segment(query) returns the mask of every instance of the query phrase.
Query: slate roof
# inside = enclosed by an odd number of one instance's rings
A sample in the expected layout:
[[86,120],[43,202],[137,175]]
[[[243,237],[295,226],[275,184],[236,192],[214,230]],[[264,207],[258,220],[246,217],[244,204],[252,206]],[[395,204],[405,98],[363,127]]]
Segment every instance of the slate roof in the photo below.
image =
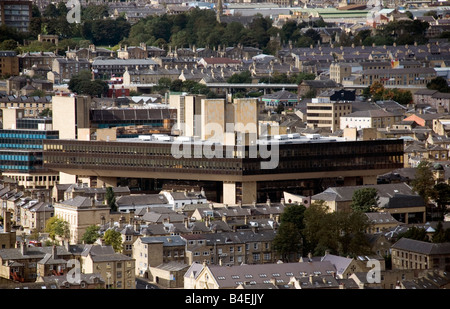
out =
[[[66,200],[63,201],[59,203],[60,205],[67,206],[82,208],[85,207],[91,207],[92,205],[92,201],[91,197],[77,196],[76,197]],[[98,203],[100,202],[95,201],[96,206],[103,205],[105,205],[102,203]]]
[[392,113],[379,109],[373,109],[375,110],[370,110],[358,111],[348,114],[342,117],[350,118],[353,117],[355,118],[358,117],[364,118],[383,117],[392,117],[393,115]]
[[96,262],[119,261],[123,261],[132,260],[132,258],[122,254],[118,253],[115,252],[112,246],[92,245],[86,245],[81,255],[86,256],[90,255],[93,261]]
[[114,65],[119,66],[126,66],[145,65],[154,65],[158,64],[154,61],[150,59],[95,59],[92,64],[94,66],[110,66]]
[[416,240],[403,237],[394,244],[391,248],[396,249],[407,251],[415,252],[428,255],[439,255],[443,254],[447,255],[450,254],[450,242],[442,243],[433,243],[421,241]]
[[289,91],[283,90],[273,93],[264,95],[260,98],[263,100],[269,100],[288,101],[298,101],[298,96],[295,94]]
[[370,222],[374,224],[380,224],[385,223],[383,224],[394,223],[400,223],[388,212],[369,212],[371,213],[366,213],[364,214],[368,217],[369,221]]
[[[17,248],[4,249],[0,249],[0,258],[5,261],[6,260],[12,260],[31,259],[29,258],[36,259],[42,259],[48,254],[52,254],[52,247],[48,246],[43,247],[28,247],[24,256],[21,252],[21,249]],[[56,247],[58,257],[69,256],[72,254],[67,251],[65,247],[61,246]]]
[[391,198],[398,194],[405,195],[416,195],[411,188],[407,184],[403,183],[395,183],[391,184],[379,184],[375,185],[355,186],[335,187],[331,187],[327,189],[321,193],[312,196],[312,199],[317,200],[332,201],[330,200],[339,201],[351,201],[354,191],[363,188],[376,188],[378,193],[379,198],[386,197]]
[[155,223],[162,223],[168,220],[173,223],[176,222],[183,222],[186,217],[185,215],[179,214],[174,212],[172,213],[158,213],[151,211],[146,213],[142,216],[142,220],[145,221]]
[[272,279],[276,279],[277,283],[282,283],[287,284],[290,280],[291,277],[300,277],[312,275],[323,275],[330,274],[337,271],[330,261],[323,261],[321,262],[305,262],[291,263],[269,264],[242,265],[236,266],[224,266],[210,265],[208,267],[220,288],[231,288],[236,287],[240,284],[245,282],[264,283]]
[[181,236],[178,235],[174,236],[157,236],[145,237],[141,237],[141,242],[144,243],[150,244],[155,243],[163,243],[163,246],[183,246],[187,243],[186,242]]
[[125,206],[129,206],[133,205],[136,206],[149,205],[149,206],[157,204],[157,205],[164,204],[168,204],[168,202],[166,198],[163,194],[143,194],[141,195],[131,195],[121,196],[116,199],[116,203],[118,207]]
[[349,266],[353,260],[354,259],[339,256],[330,254],[327,254],[323,257],[322,257],[321,261],[328,261],[332,263],[335,267],[337,272],[336,273],[336,274],[341,276]]

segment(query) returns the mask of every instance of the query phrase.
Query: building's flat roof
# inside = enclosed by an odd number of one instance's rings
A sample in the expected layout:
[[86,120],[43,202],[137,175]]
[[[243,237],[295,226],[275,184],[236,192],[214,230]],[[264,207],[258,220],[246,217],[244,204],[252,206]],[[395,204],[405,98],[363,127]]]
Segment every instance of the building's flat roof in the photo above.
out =
[[[268,139],[261,138],[257,140],[257,144],[265,145],[268,144],[289,144],[312,143],[321,143],[343,141],[347,141],[346,138],[334,137],[327,137],[316,134],[310,134],[303,136],[297,133],[292,134],[286,134],[274,135],[272,138]],[[210,144],[219,145],[223,143],[211,140],[201,140],[197,137],[190,137],[184,136],[178,137],[161,134],[152,134],[150,135],[143,135],[133,138],[120,138],[115,141],[122,142],[151,143],[161,143],[172,144],[177,142],[185,144],[202,145],[212,145]]]

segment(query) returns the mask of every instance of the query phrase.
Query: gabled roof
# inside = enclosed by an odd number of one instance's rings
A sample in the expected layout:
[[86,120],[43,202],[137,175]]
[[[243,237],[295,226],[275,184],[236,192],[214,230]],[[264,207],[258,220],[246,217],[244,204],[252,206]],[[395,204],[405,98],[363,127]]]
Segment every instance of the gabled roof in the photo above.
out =
[[298,101],[298,96],[295,94],[289,91],[283,90],[273,93],[264,95],[260,98],[264,101],[265,100],[270,100],[289,101]]
[[442,243],[433,243],[411,239],[403,237],[394,244],[391,248],[401,250],[415,252],[428,255],[439,255],[443,254],[447,255],[450,254],[450,242]]
[[128,260],[132,260],[132,258],[122,254],[118,253],[115,252],[112,246],[94,245],[85,245],[83,252],[81,254],[82,256],[86,256],[90,255],[93,261],[95,262],[118,261]]
[[220,288],[231,288],[236,287],[245,282],[254,282],[255,284],[268,282],[272,279],[274,279],[280,284],[287,284],[292,277],[300,277],[312,275],[324,275],[336,272],[336,270],[332,263],[328,261],[322,261],[320,262],[305,262],[291,263],[269,264],[242,265],[236,266],[220,266],[214,265],[206,266],[216,281]]
[[[66,200],[56,204],[57,205],[77,207],[91,207],[93,202],[92,198],[91,197],[77,196],[76,197]],[[98,203],[95,199],[94,202],[96,207],[97,206],[102,205],[102,203]]]
[[208,58],[201,58],[208,64],[212,64],[210,65],[217,64],[240,64],[241,62],[242,61],[231,59],[232,58],[220,57],[212,57]]
[[163,243],[163,246],[183,246],[187,243],[186,242],[182,237],[177,235],[178,236],[160,236],[142,237],[140,238],[142,243],[150,244],[155,243]]
[[364,214],[368,217],[370,223],[377,224],[400,223],[388,212],[369,212]]
[[162,214],[151,211],[146,213],[142,216],[142,220],[144,221],[156,223],[162,223],[167,220],[169,220],[169,222],[183,222],[186,217],[185,215],[175,213],[175,212],[167,214],[167,213]]
[[322,257],[321,261],[328,261],[332,263],[335,267],[338,275],[342,275],[350,265],[352,263],[353,259],[339,256],[330,254],[327,254],[323,257]]
[[147,206],[164,204],[168,204],[168,201],[166,197],[162,194],[143,194],[141,195],[129,195],[121,196],[116,199],[116,203],[118,207],[131,206]]
[[355,186],[335,187],[331,187],[320,193],[313,196],[312,197],[313,200],[336,201],[351,201],[353,196],[354,191],[364,188],[373,188],[377,189],[378,195],[380,197],[391,198],[397,195],[416,196],[411,187],[404,183],[394,183],[390,184],[379,184],[375,185]]
[[375,110],[371,110],[357,111],[346,115],[343,117],[350,118],[367,118],[386,117],[390,117],[394,116],[392,113],[385,111],[381,109],[373,109]]

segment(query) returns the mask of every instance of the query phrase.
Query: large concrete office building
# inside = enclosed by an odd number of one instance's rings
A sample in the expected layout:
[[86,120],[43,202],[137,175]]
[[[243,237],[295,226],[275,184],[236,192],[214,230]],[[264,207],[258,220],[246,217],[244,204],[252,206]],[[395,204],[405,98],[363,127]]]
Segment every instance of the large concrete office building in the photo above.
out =
[[44,166],[72,177],[71,182],[77,180],[73,177],[95,179],[98,186],[105,184],[113,186],[128,185],[131,190],[130,179],[134,180],[139,190],[156,191],[183,184],[204,187],[209,199],[229,204],[263,202],[267,199],[280,200],[283,190],[306,195],[318,193],[328,186],[340,184],[350,185],[375,184],[377,176],[403,166],[403,140],[346,141],[338,138],[324,138],[319,136],[279,135],[268,136],[258,130],[257,120],[258,106],[256,99],[242,99],[229,102],[223,99],[210,100],[200,96],[178,97],[179,119],[182,125],[174,127],[173,131],[180,135],[149,135],[136,138],[101,141],[69,139],[50,140],[44,141]]

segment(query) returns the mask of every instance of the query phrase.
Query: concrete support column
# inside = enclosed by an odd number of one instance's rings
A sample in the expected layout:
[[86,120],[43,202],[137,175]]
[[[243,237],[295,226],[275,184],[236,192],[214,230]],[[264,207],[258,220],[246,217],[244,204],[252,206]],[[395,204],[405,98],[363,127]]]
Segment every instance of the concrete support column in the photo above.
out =
[[97,187],[99,187],[99,188],[104,186],[105,187],[111,186],[112,187],[117,187],[117,178],[115,177],[97,177]]
[[242,203],[245,204],[250,204],[257,200],[257,182],[242,182]]
[[59,175],[59,183],[62,184],[75,184],[77,181],[77,176],[75,175],[69,174],[62,172],[60,172]]
[[[253,181],[254,182],[244,182],[240,183],[232,182],[223,182],[223,203],[232,205],[238,203],[238,200],[236,192],[239,185],[242,193],[242,204],[250,204],[257,200],[257,182]],[[238,198],[241,200],[241,197]]]
[[357,185],[356,181],[356,177],[344,177],[344,186],[355,186]]
[[236,183],[234,182],[223,182],[223,203],[225,204],[229,204],[233,205],[236,204]]
[[376,185],[377,183],[377,176],[373,175],[369,175],[371,176],[363,176],[363,185]]

